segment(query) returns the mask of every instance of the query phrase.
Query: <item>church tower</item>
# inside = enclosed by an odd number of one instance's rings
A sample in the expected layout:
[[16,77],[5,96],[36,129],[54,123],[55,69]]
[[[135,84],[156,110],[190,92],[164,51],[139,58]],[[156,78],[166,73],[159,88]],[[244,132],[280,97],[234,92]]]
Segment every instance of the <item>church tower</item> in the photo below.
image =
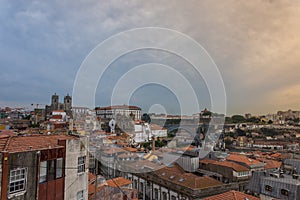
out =
[[67,94],[68,95],[64,97],[64,108],[67,113],[70,113],[71,112],[72,102],[72,97]]
[[58,110],[59,108],[59,96],[55,93],[56,94],[52,95],[51,108],[52,112],[54,110]]

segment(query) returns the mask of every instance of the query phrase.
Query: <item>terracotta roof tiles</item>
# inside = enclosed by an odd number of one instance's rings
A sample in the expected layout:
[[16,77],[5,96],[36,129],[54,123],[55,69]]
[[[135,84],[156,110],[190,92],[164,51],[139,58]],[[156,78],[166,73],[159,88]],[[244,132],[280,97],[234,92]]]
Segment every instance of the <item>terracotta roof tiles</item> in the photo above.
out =
[[230,154],[226,159],[231,161],[240,162],[238,163],[243,163],[249,166],[259,164],[260,164],[262,163],[254,159],[248,158],[247,156],[234,154]]
[[116,177],[118,178],[111,179],[106,181],[107,185],[111,187],[121,187],[126,186],[132,183],[131,181],[122,177]]
[[253,200],[259,200],[259,198],[246,194],[236,191],[232,190],[230,191],[216,195],[209,197],[203,199],[206,200],[246,200],[244,199]]
[[200,163],[208,164],[217,165],[224,167],[227,167],[232,169],[237,172],[248,171],[249,171],[249,169],[241,165],[234,162],[228,161],[217,161],[209,159],[203,159],[205,160],[201,160]]
[[62,146],[58,145],[58,140],[65,140],[77,138],[78,137],[67,135],[30,135],[28,136],[11,136],[7,138],[0,138],[0,150],[5,151],[11,152],[11,153],[37,150],[48,149],[49,147],[53,148],[57,148]]
[[156,175],[163,179],[178,185],[180,185],[187,188],[194,189],[202,189],[216,186],[220,186],[224,184],[223,183],[212,178],[206,176],[202,177],[195,175],[191,173],[185,173],[182,168],[181,168],[177,165],[173,164],[175,165],[171,167],[165,167],[154,172]]

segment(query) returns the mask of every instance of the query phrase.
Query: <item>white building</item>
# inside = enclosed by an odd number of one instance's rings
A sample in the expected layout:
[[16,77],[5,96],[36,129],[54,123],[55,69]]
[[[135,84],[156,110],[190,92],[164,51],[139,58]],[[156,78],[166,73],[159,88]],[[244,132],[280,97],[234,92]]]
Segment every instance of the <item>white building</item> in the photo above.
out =
[[155,124],[143,123],[137,123],[134,125],[135,133],[133,140],[134,138],[135,143],[139,143],[151,141],[153,136],[154,137],[159,138],[163,137],[167,137],[167,129]]
[[67,115],[65,111],[61,110],[56,110],[52,111],[52,116],[49,121],[58,122],[65,122],[67,119]]
[[118,105],[115,106],[101,107],[95,109],[96,111],[96,115],[102,119],[109,119],[116,118],[116,115],[122,115],[127,117],[131,117],[134,120],[140,120],[141,118],[141,108],[140,108],[136,106]]

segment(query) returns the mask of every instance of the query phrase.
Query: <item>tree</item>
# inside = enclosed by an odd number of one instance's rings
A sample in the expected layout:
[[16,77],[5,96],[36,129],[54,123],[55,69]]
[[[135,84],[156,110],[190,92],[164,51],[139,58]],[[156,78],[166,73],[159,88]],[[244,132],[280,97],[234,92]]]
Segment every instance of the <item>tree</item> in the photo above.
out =
[[246,118],[245,120],[244,116],[240,115],[233,115],[231,118],[233,123],[242,123],[246,122]]
[[236,132],[238,136],[246,136],[246,132],[245,131],[241,129],[237,129]]
[[141,118],[142,121],[149,123],[151,123],[151,119],[149,115],[146,113],[144,113]]
[[228,146],[232,145],[233,141],[229,139],[225,139],[225,141],[224,141],[226,145],[227,146]]
[[248,119],[247,118],[247,122],[254,123],[259,123],[260,121],[260,119],[256,117],[252,117]]
[[226,124],[230,124],[233,123],[231,117],[225,117],[225,122]]

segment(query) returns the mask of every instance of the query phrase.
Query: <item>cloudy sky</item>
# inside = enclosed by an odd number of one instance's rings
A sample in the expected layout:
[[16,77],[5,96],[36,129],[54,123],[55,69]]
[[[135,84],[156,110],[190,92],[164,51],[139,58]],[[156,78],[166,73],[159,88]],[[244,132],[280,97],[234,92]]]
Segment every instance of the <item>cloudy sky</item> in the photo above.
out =
[[[232,0],[222,1],[218,0],[176,1],[101,1],[97,0],[67,1],[20,1],[0,0],[0,59],[1,63],[0,96],[0,106],[28,106],[32,103],[50,104],[50,95],[55,92],[62,96],[73,91],[73,85],[77,72],[86,56],[101,42],[113,35],[129,29],[145,27],[160,27],[172,29],[183,33],[191,37],[204,47],[218,67],[223,78],[227,96],[227,110],[229,114],[238,113],[273,113],[279,110],[296,109],[300,110],[300,1],[296,0]],[[161,104],[166,106],[170,113],[177,112],[178,101],[168,88],[148,85],[141,88],[134,93],[131,103],[137,104],[146,110],[154,104]],[[111,70],[115,69],[112,73],[118,74],[123,66],[142,64],[149,62],[164,62],[172,57],[161,52],[143,51],[136,55],[129,55],[127,59],[123,57],[113,64]],[[112,86],[106,85],[105,79],[100,81],[95,99],[97,105],[107,105],[109,101],[107,90]],[[210,106],[209,95],[203,81],[199,79],[199,87],[195,90],[203,108]],[[181,62],[172,60],[168,65],[177,65]]]

